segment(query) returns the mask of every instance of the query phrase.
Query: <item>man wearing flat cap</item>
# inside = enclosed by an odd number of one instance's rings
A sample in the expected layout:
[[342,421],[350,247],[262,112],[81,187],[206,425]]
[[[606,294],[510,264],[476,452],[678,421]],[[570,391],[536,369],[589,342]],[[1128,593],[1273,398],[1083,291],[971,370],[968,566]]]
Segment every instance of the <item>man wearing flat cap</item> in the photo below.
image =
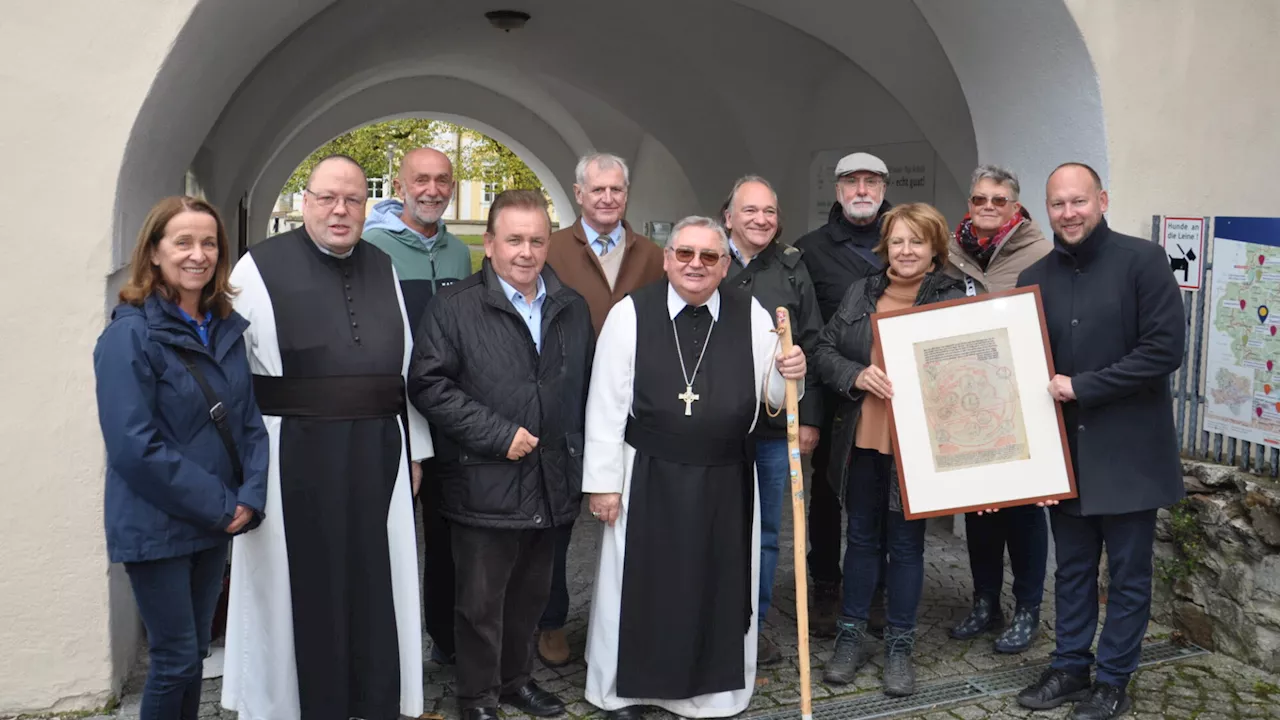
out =
[[[844,156],[835,168],[836,196],[825,225],[804,235],[793,244],[803,252],[802,259],[812,279],[823,323],[828,322],[839,306],[846,291],[854,282],[884,269],[884,262],[872,251],[879,241],[881,217],[892,207],[885,199],[889,169],[881,159],[868,153],[858,152]],[[839,404],[834,399],[821,403],[825,409],[819,443],[812,457],[813,477],[822,480],[811,483],[808,565],[814,586],[811,626],[813,634],[824,637],[835,636],[842,588],[841,553],[842,519],[840,505],[831,484],[826,481],[833,409]],[[884,626],[883,594],[878,590],[873,603],[871,625],[876,630]],[[838,468],[843,464],[837,460],[833,465]]]

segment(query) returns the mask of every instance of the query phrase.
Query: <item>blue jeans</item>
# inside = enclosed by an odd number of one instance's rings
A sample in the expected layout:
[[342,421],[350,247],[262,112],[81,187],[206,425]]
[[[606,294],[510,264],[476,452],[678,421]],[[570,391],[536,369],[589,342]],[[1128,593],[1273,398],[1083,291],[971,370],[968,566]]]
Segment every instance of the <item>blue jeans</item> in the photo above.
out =
[[197,720],[202,686],[202,665],[211,641],[211,627],[222,585],[229,543],[221,543],[215,547],[192,554],[148,562],[129,563],[125,566],[148,638],[150,664],[140,711],[140,720]]
[[843,567],[842,620],[867,622],[873,596],[882,571],[885,550],[889,556],[885,582],[887,621],[890,626],[903,630],[914,629],[923,586],[924,570],[923,554],[926,525],[924,520],[906,521],[902,511],[889,509],[889,485],[898,481],[894,458],[874,451],[855,449],[856,457],[847,474],[845,507],[848,518],[847,541]]
[[789,495],[787,491],[790,483],[787,440],[781,439],[759,439],[756,443],[756,463],[761,521],[761,554],[760,561],[758,627],[763,627],[770,606],[779,552],[779,537],[784,501]]
[[1048,526],[1044,508],[1033,505],[1006,508],[991,514],[966,513],[965,522],[966,537],[974,586],[974,599],[985,598],[998,606],[1003,585],[1005,549],[1007,545],[1013,577],[1013,593],[1017,607],[1039,609],[1043,598],[1048,547]]

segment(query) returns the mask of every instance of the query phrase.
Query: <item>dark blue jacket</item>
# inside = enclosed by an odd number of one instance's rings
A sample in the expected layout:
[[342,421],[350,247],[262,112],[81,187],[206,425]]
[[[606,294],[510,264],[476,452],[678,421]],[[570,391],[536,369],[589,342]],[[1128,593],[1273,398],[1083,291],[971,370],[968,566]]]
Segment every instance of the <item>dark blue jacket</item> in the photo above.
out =
[[1090,235],[1072,248],[1055,236],[1055,250],[1020,273],[1019,288],[1038,284],[1056,373],[1070,377],[1077,400],[1063,404],[1064,423],[1077,481],[1079,499],[1063,501],[1060,510],[1075,515],[1115,515],[1167,507],[1184,498],[1184,485],[1173,415],[1169,376],[1182,365],[1187,323],[1181,294],[1163,249],[1156,243],[1112,231],[1104,219]]
[[[107,453],[105,524],[108,550],[111,562],[137,562],[180,556],[210,548],[231,538],[225,531],[240,503],[256,511],[255,523],[260,522],[265,508],[269,448],[268,437],[253,394],[252,381],[243,334],[249,323],[237,313],[209,322],[209,347],[203,345],[195,328],[184,319],[177,306],[153,294],[141,308],[123,303],[113,311],[111,322],[99,338],[94,353],[99,418]],[[244,471],[244,484],[236,491],[230,458],[208,412],[209,406],[198,384],[174,348],[190,349],[213,390],[224,404]]]

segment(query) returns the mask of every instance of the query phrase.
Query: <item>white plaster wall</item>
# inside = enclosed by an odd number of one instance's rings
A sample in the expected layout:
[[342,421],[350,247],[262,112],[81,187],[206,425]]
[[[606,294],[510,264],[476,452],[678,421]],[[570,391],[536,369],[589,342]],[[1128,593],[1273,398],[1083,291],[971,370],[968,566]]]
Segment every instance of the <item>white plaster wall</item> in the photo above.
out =
[[675,222],[689,215],[704,215],[713,216],[717,207],[706,207],[699,205],[697,198],[679,163],[661,143],[646,134],[641,142],[631,167],[631,186],[628,198],[627,219],[634,231],[644,233],[644,223],[651,221]]
[[985,0],[981,3],[954,2],[950,0],[914,0],[944,49],[960,82],[973,123],[978,156],[965,167],[956,167],[962,214],[971,170],[977,163],[993,163],[1008,166],[1020,176],[1021,200],[1042,227],[1048,228],[1044,202],[1045,180],[1054,167],[1069,160],[1089,163],[1105,178],[1109,169],[1100,89],[1083,40],[1066,6],[1059,2],[1011,0]]
[[1280,4],[1272,0],[1234,0],[1212,4],[1193,0],[1135,0],[1119,3],[1102,0],[1068,0],[1068,5],[1088,45],[1098,74],[1106,113],[1111,225],[1124,232],[1148,238],[1152,214],[1280,216],[1280,196],[1276,179],[1280,150],[1280,100],[1276,43],[1280,33]]
[[[25,169],[0,175],[0,195],[10,200],[10,211],[0,214],[0,248],[12,261],[0,264],[0,449],[0,472],[6,495],[0,514],[4,558],[0,578],[0,715],[53,708],[68,710],[100,707],[118,686],[113,660],[127,666],[129,653],[113,657],[110,640],[110,596],[102,520],[103,450],[95,410],[91,351],[104,322],[103,290],[110,264],[115,186],[130,129],[158,68],[194,3],[188,0],[103,4],[55,0],[6,6],[0,29],[0,94],[7,109],[0,117],[0,150],[10,167]],[[14,204],[31,197],[33,172],[59,178],[55,213],[22,211]]]

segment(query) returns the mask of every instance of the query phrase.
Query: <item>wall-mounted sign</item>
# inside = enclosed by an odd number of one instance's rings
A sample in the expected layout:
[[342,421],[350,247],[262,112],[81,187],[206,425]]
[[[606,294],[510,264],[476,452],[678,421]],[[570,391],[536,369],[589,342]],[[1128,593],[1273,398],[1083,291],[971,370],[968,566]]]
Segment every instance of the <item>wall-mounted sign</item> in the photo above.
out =
[[1165,250],[1171,269],[1181,288],[1185,290],[1199,290],[1201,286],[1202,270],[1205,240],[1205,219],[1201,217],[1163,217],[1160,240]]

